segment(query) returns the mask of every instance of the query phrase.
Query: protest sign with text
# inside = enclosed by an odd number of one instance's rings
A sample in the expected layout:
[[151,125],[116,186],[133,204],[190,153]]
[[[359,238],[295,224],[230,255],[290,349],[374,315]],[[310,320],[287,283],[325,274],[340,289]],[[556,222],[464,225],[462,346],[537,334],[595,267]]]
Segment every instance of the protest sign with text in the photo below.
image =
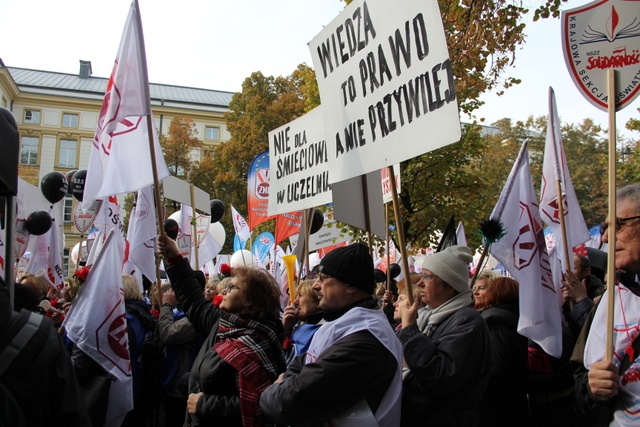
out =
[[403,161],[458,141],[461,133],[454,77],[437,0],[392,2],[381,0],[359,0],[351,3],[309,43],[323,107],[325,132],[330,164],[329,178],[331,183],[362,175]]
[[293,121],[270,132],[269,138],[270,169],[268,215],[282,214],[326,204],[331,202],[331,187],[329,183],[328,156],[327,145],[324,135],[322,108],[318,107]]

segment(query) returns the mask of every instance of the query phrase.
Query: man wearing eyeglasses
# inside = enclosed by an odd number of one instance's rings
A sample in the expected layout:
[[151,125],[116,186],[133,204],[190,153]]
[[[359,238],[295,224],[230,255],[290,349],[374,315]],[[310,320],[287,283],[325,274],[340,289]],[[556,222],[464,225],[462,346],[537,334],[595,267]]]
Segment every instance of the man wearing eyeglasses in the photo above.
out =
[[[615,267],[621,272],[620,281],[615,288],[613,352],[613,362],[602,361],[605,352],[606,328],[607,304],[600,303],[597,307],[592,322],[586,322],[584,332],[589,331],[583,354],[574,355],[574,360],[582,361],[583,365],[576,373],[576,389],[579,407],[591,425],[637,426],[640,422],[640,286],[637,281],[640,270],[640,184],[632,184],[618,190],[615,223]],[[603,242],[610,243],[611,237],[608,220],[604,225]],[[601,301],[607,301],[606,292]]]
[[402,318],[402,330],[398,335],[403,345],[404,361],[408,370],[405,374],[402,409],[402,426],[424,426],[428,425],[471,426],[478,425],[478,408],[488,383],[492,363],[489,332],[483,319],[472,306],[472,294],[468,281],[468,266],[472,259],[471,251],[468,247],[455,245],[425,258],[422,268],[422,277],[417,285],[420,289],[420,299],[427,307],[421,309],[418,300],[410,307],[399,305]]
[[354,244],[332,251],[321,260],[313,287],[318,292],[319,306],[324,312],[325,323],[315,332],[306,354],[298,356],[274,384],[261,393],[260,406],[268,416],[280,424],[292,426],[322,426],[336,422],[340,425],[341,420],[349,416],[351,422],[361,422],[357,425],[376,425],[382,427],[396,427],[400,425],[400,409],[402,389],[402,348],[386,317],[373,298],[375,284],[373,262],[367,246],[360,244]]

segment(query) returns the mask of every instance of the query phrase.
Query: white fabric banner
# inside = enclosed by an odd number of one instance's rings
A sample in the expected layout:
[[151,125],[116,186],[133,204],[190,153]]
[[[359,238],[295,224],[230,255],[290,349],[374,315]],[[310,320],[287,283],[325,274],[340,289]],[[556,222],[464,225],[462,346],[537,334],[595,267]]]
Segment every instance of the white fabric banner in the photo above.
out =
[[76,344],[78,348],[98,363],[117,380],[110,386],[118,393],[110,393],[107,418],[121,421],[110,425],[119,425],[127,412],[133,408],[132,377],[121,271],[122,261],[122,249],[117,241],[117,233],[114,229],[108,236],[91,270],[63,324],[70,340]]
[[[552,88],[549,88],[549,113],[545,146],[540,202],[540,214],[541,218],[553,232],[555,239],[557,251],[557,255],[561,260],[564,266],[563,270],[573,270],[573,254],[571,249],[582,244],[590,239],[590,235],[582,214],[571,180],[564,150],[554,92]],[[564,240],[562,236],[562,231],[558,200],[557,181],[560,182],[562,194],[562,204],[567,243],[569,247],[569,254],[568,265],[564,265]]]
[[238,237],[243,243],[250,239],[251,233],[248,225],[244,218],[237,211],[232,204],[232,215],[235,232],[238,236]]
[[151,120],[152,129],[148,128],[148,117],[152,115],[150,104],[149,89],[143,33],[137,0],[133,1],[123,33],[116,60],[108,82],[91,150],[84,189],[83,202],[85,209],[95,200],[122,193],[135,191],[154,183],[151,161],[149,134],[153,139],[156,166],[159,181],[170,175],[164,159],[153,120]]
[[490,219],[501,220],[506,230],[506,235],[490,246],[490,252],[509,272],[519,283],[519,297],[520,317],[518,325],[518,332],[539,344],[545,352],[554,357],[560,357],[562,352],[561,312],[548,254],[546,248],[540,216],[530,173],[527,149],[528,144],[525,140]]
[[157,229],[152,188],[153,187],[149,186],[138,191],[136,204],[132,211],[131,217],[129,221],[129,232],[127,238],[129,242],[129,259],[140,271],[144,275],[152,282],[156,282],[155,245],[157,234]]

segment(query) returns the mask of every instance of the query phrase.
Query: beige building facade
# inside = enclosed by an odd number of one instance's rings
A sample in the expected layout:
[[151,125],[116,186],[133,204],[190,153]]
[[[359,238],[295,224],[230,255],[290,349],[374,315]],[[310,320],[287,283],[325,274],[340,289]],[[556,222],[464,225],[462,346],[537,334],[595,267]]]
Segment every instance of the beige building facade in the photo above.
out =
[[[0,105],[12,111],[17,121],[20,137],[19,177],[36,186],[45,175],[51,171],[68,172],[87,168],[92,142],[108,79],[91,76],[91,62],[81,61],[78,75],[5,66],[0,58]],[[197,137],[203,141],[203,149],[191,153],[193,159],[198,160],[203,152],[231,138],[224,123],[224,114],[234,93],[212,90],[150,83],[151,105],[156,126],[160,133],[165,135],[171,121],[175,116],[187,116],[196,123]],[[61,203],[62,228],[65,236],[64,255],[67,261],[71,249],[83,238],[73,224],[73,211],[76,201],[69,195]]]

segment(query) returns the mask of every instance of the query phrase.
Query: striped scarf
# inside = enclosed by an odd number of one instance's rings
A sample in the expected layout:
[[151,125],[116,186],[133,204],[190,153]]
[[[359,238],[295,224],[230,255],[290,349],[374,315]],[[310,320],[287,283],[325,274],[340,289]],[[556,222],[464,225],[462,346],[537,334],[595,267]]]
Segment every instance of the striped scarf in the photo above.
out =
[[280,342],[275,332],[265,324],[253,320],[222,312],[214,349],[226,362],[238,371],[238,382],[242,423],[244,427],[265,425],[265,417],[259,406],[259,399],[261,392],[274,382],[280,373],[285,372],[285,363]]

